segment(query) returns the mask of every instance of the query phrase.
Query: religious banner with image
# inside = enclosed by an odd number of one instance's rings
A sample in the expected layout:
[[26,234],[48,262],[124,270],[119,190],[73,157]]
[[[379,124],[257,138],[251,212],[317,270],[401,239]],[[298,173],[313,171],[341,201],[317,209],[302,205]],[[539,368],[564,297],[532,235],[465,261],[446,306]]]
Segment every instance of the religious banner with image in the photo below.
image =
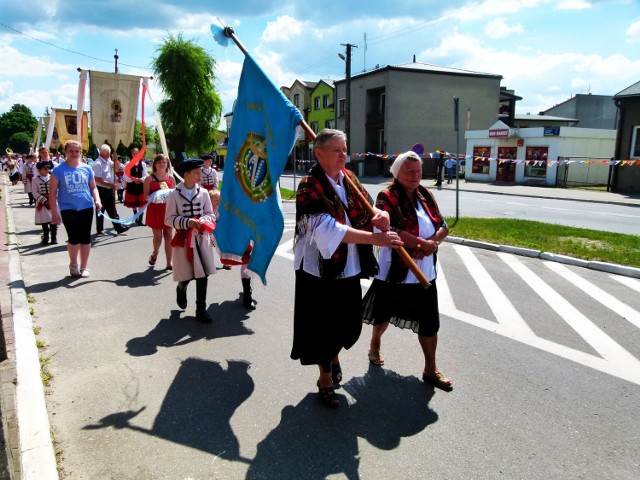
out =
[[[64,109],[54,109],[55,117],[55,131],[59,140],[60,145],[64,146],[65,143],[69,140],[76,140],[78,136],[78,129],[77,120],[78,116],[76,110]],[[83,136],[81,141],[83,150],[86,152],[89,147],[88,134],[88,116],[87,112],[83,112],[82,120],[83,126],[82,130]]]
[[90,83],[90,94],[91,128],[93,142],[97,145],[108,143],[114,148],[121,142],[126,146],[130,145],[133,141],[139,96],[140,83],[141,77],[116,73],[89,71]]

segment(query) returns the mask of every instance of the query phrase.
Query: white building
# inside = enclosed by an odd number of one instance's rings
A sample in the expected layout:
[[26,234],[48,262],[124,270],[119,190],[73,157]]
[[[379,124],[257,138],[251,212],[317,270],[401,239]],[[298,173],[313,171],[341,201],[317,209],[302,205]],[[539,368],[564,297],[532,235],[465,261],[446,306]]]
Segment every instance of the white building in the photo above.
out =
[[609,172],[609,160],[613,158],[615,148],[616,130],[594,129],[560,126],[520,128],[510,128],[500,120],[488,130],[470,130],[465,132],[467,160],[465,166],[465,178],[472,181],[485,182],[504,182],[553,186],[558,185],[606,185]]

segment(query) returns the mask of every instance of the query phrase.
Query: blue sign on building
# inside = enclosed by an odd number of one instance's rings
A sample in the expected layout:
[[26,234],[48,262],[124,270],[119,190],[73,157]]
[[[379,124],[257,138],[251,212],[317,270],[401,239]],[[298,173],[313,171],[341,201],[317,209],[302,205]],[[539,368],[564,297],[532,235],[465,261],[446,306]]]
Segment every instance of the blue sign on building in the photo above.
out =
[[560,133],[560,127],[544,127],[544,131],[543,135],[546,136],[558,136]]

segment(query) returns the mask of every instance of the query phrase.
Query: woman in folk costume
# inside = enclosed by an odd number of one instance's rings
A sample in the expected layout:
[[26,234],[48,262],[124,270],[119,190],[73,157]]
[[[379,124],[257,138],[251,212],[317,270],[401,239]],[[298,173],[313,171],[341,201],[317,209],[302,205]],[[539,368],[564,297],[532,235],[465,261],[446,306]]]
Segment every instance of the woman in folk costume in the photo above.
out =
[[448,235],[448,228],[433,196],[420,182],[422,177],[422,160],[416,153],[409,151],[398,156],[390,168],[394,181],[390,186],[378,194],[376,204],[378,208],[389,213],[392,230],[397,231],[417,265],[432,285],[427,289],[423,288],[414,275],[395,252],[386,248],[379,249],[379,271],[363,301],[363,322],[373,325],[369,354],[370,363],[383,366],[384,360],[381,354],[381,337],[391,323],[400,328],[413,330],[417,335],[425,360],[422,376],[424,381],[447,391],[453,388],[452,382],[438,369],[436,362],[436,351],[440,324],[436,281],[437,273],[436,264],[438,247]]
[[[302,365],[319,365],[319,378],[317,384],[320,399],[326,407],[337,408],[340,402],[334,392],[335,384],[339,384],[342,378],[342,371],[338,356],[341,350],[353,346],[359,338],[362,327],[362,295],[360,279],[376,274],[377,268],[371,245],[395,248],[403,245],[398,235],[389,231],[389,214],[375,209],[373,216],[354,191],[346,176],[367,199],[368,195],[353,173],[346,169],[346,135],[339,130],[325,129],[318,134],[314,144],[314,154],[318,162],[301,182],[296,193],[296,227],[294,249],[295,286],[294,331],[291,358],[299,360]],[[373,226],[385,231],[373,234]]]
[[163,195],[175,187],[175,182],[169,160],[165,155],[159,154],[154,158],[152,166],[152,174],[146,177],[143,186],[145,197],[149,200],[151,196],[155,192],[161,192],[154,195],[153,199],[147,208],[146,225],[152,229],[153,237],[152,243],[153,247],[152,253],[148,261],[149,265],[154,266],[156,262],[163,239],[167,270],[172,270],[172,248],[171,244],[173,236],[173,229],[165,224],[167,196]]
[[[125,174],[124,178],[126,182],[124,205],[125,207],[132,208],[134,215],[139,211],[137,210],[147,204],[143,189],[144,178],[148,176],[146,161],[142,158],[134,165],[130,168],[129,175]],[[136,220],[136,225],[144,226],[142,213]],[[135,148],[132,151],[132,156],[135,157],[139,150]]]
[[124,177],[125,173],[125,164],[121,161],[119,166],[115,173],[116,180],[115,181],[117,188],[117,200],[121,203],[123,203],[124,197],[124,191],[126,186],[126,182]]
[[41,245],[53,244],[57,244],[57,224],[51,224],[52,219],[51,210],[49,205],[50,181],[50,170],[52,166],[51,162],[47,161],[41,161],[36,164],[36,168],[38,173],[32,180],[32,191],[35,201],[35,225],[41,225],[43,232]]
[[187,309],[187,286],[191,280],[196,279],[196,319],[209,324],[212,320],[207,313],[206,299],[208,275],[216,273],[213,239],[211,233],[215,226],[215,220],[208,191],[199,186],[203,161],[199,159],[187,159],[177,166],[176,170],[184,179],[167,197],[165,224],[176,230],[172,243],[173,249],[173,280],[178,282],[176,302],[181,309]]
[[202,175],[201,186],[205,188],[206,190],[211,191],[218,189],[218,178],[216,170],[212,167],[213,161],[213,156],[208,154],[204,154],[202,158],[204,165],[202,169]]

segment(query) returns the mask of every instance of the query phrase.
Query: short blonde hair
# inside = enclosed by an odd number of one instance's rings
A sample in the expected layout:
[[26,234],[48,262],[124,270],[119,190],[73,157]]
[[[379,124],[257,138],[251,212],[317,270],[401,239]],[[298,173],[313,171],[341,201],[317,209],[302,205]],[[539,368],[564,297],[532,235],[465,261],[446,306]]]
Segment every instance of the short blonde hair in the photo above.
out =
[[75,146],[79,147],[81,152],[82,152],[82,145],[79,141],[75,140],[68,140],[64,145],[65,154],[69,146]]

